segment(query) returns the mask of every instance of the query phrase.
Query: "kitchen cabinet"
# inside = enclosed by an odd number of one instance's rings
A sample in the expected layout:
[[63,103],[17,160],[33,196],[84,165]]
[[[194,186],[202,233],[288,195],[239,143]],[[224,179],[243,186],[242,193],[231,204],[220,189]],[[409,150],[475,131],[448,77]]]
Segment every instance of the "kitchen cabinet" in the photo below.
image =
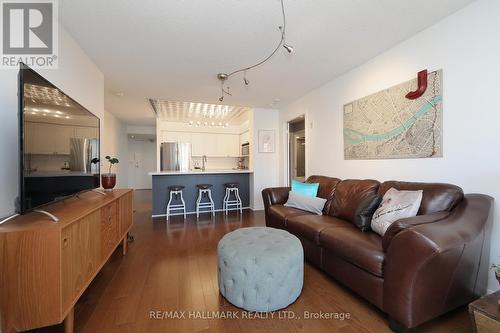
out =
[[216,152],[217,156],[226,157],[236,157],[240,155],[239,148],[239,135],[233,134],[217,134]]
[[239,136],[235,134],[226,134],[204,133],[192,133],[192,156],[201,156],[205,155],[209,157],[235,157],[239,156]]
[[73,137],[77,138],[96,139],[98,136],[98,132],[97,134],[98,129],[93,127],[77,127],[76,126],[74,135]]
[[210,156],[217,156],[217,134],[213,133],[192,133],[192,156],[201,156],[205,155]]
[[30,151],[35,154],[64,154],[68,155],[70,152],[70,139],[73,135],[73,127],[61,125],[42,123],[35,123],[31,124],[31,135],[30,133],[31,138]]
[[245,131],[239,135],[239,142],[240,146],[244,143],[249,143],[250,141],[250,135],[249,131]]
[[98,129],[93,127],[76,127],[57,124],[45,123],[26,122],[25,127],[25,149],[27,153],[36,154],[43,154],[54,155],[52,154],[66,155],[70,155],[70,138],[86,138],[91,139],[98,138]]
[[191,143],[192,141],[192,133],[188,132],[165,131],[164,131],[162,131],[161,134],[161,142],[172,142]]

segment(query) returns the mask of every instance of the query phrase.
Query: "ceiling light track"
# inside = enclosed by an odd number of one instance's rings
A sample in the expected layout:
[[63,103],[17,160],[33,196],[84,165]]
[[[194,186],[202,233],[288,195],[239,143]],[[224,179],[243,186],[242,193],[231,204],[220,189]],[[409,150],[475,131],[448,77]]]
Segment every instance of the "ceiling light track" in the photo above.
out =
[[223,102],[225,96],[232,96],[229,90],[229,87],[224,88],[224,84],[230,77],[234,75],[242,72],[244,73],[243,82],[245,86],[249,86],[250,82],[246,77],[247,71],[251,70],[263,64],[273,57],[281,47],[284,47],[288,53],[292,53],[294,50],[293,46],[286,43],[286,17],[284,5],[284,0],[280,0],[281,4],[281,9],[283,22],[282,26],[277,27],[280,31],[280,38],[279,42],[273,51],[266,57],[264,59],[253,65],[236,70],[228,74],[226,73],[218,73],[217,77],[221,83],[221,95],[219,99],[220,102]]

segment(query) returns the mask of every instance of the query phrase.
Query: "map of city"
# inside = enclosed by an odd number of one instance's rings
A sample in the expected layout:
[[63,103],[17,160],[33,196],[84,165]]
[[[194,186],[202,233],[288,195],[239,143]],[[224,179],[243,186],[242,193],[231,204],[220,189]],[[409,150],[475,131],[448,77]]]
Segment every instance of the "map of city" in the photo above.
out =
[[429,73],[427,90],[422,96],[414,100],[404,98],[407,93],[416,89],[417,85],[417,79],[411,80],[344,105],[344,155],[346,160],[377,159],[430,158],[442,157],[442,70]]

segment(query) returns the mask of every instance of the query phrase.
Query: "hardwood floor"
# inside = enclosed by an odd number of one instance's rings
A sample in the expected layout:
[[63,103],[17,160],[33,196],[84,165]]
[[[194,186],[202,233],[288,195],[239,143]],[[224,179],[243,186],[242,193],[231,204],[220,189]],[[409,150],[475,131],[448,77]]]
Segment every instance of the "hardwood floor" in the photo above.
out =
[[[119,247],[77,304],[75,312],[75,331],[84,333],[107,332],[127,333],[132,332],[313,332],[338,332],[345,333],[354,332],[377,333],[390,332],[386,316],[370,304],[307,263],[305,265],[304,289],[296,302],[280,313],[283,318],[253,318],[243,318],[244,312],[233,306],[218,294],[216,260],[216,247],[219,240],[224,234],[241,227],[264,225],[263,212],[245,211],[241,219],[234,211],[226,218],[219,213],[213,222],[205,213],[198,224],[192,215],[184,225],[182,218],[174,217],[169,225],[163,219],[151,219],[151,191],[135,191],[135,211],[132,233],[136,240],[130,243],[127,256],[123,257]],[[461,308],[419,328],[416,332],[472,332],[466,308]],[[304,311],[312,313],[330,313],[349,314],[350,319],[304,319]],[[186,315],[205,316],[197,319],[190,318],[151,318],[154,311],[177,311],[179,317],[184,310]],[[236,311],[237,319],[222,319],[206,318],[213,311]],[[62,325],[36,330],[36,332],[64,332]]]

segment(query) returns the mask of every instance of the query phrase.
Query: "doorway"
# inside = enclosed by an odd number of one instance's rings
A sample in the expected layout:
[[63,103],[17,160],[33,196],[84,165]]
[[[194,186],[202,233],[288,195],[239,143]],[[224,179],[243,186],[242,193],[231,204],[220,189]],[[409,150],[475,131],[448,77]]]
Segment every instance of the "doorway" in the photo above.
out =
[[302,182],[305,181],[306,172],[305,167],[306,145],[305,124],[305,120],[303,116],[288,122],[288,139],[289,162],[288,160],[289,169],[288,167],[289,176],[288,178],[290,182],[294,180]]
[[129,138],[128,142],[129,160],[128,171],[129,185],[135,189],[152,189],[152,177],[148,173],[156,170],[156,152],[155,135],[136,134],[129,134],[128,137]]

